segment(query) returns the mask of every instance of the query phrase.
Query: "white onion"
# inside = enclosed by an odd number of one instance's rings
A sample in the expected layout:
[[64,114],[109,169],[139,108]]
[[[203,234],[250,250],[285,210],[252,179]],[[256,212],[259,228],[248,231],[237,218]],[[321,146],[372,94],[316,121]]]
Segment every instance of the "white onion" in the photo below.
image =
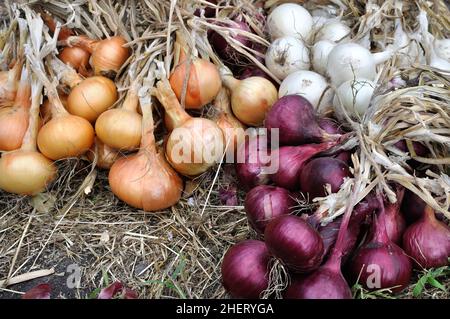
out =
[[342,103],[342,105],[351,117],[362,117],[366,112],[370,104],[371,99],[375,88],[375,83],[367,79],[361,78],[356,79],[347,81],[340,85],[337,90],[333,102],[336,114],[341,121],[344,117],[340,110],[339,103]]
[[323,75],[326,75],[327,65],[328,58],[330,53],[332,50],[336,45],[334,42],[326,40],[322,40],[315,43],[312,49],[312,65],[314,70],[319,73]]
[[313,32],[316,33],[327,23],[328,20],[329,19],[323,16],[314,16],[312,17],[313,21]]
[[443,39],[439,40],[435,40],[435,43],[434,43],[436,54],[443,59],[448,60],[446,61],[450,62],[450,39]]
[[315,41],[327,40],[336,42],[342,40],[347,37],[349,37],[351,33],[351,29],[347,25],[340,21],[336,20],[330,20],[323,25],[316,34]]
[[338,44],[329,54],[327,65],[327,73],[330,77],[333,84],[337,87],[346,81],[356,78],[365,78],[369,80],[374,80],[376,76],[376,64],[386,61],[388,59],[392,56],[393,52],[389,50],[373,54],[369,50],[358,44],[354,43],[345,43],[341,44]]
[[312,30],[313,22],[311,14],[300,5],[291,3],[286,3],[280,5],[273,10],[268,17],[267,22],[268,30],[272,40],[285,36],[293,36],[306,41],[309,39]]
[[309,51],[301,40],[291,36],[287,36],[276,39],[267,50],[265,60],[267,68],[277,77],[282,80],[283,79],[290,74],[298,70],[303,70],[311,68],[310,67]]
[[318,73],[306,70],[302,70],[293,73],[286,77],[279,87],[279,98],[280,98],[286,95],[293,95],[295,94],[300,95],[307,99],[316,109],[320,110],[327,106],[331,105],[333,94],[332,90],[329,87],[325,78]]

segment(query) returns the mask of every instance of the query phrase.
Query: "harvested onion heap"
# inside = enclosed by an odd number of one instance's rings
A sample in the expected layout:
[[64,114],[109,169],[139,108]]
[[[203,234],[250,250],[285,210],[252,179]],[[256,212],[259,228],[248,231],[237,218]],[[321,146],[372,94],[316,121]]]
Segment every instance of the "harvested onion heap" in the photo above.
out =
[[32,88],[32,103],[29,115],[29,125],[25,135],[20,149],[3,154],[0,160],[0,189],[13,193],[21,195],[33,195],[42,191],[55,179],[57,173],[57,169],[53,162],[38,152],[36,145],[36,140],[39,123],[39,109],[42,91],[42,85],[34,82]]
[[112,192],[123,201],[132,206],[147,211],[156,211],[165,209],[175,204],[179,201],[183,187],[183,183],[181,179],[178,175],[167,162],[162,152],[158,151],[155,143],[154,130],[154,126],[150,99],[143,98],[141,101],[141,108],[143,113],[142,130],[142,139],[139,151],[135,154],[127,157],[122,157],[113,164],[109,173],[109,182]]
[[156,88],[153,89],[152,94],[156,96],[164,108],[167,114],[174,126],[174,130],[170,134],[167,139],[165,150],[167,159],[174,169],[184,176],[196,176],[205,172],[219,161],[223,154],[224,148],[224,136],[219,126],[214,122],[208,119],[191,117],[181,106],[175,94],[172,90],[168,81],[165,78],[157,83]]

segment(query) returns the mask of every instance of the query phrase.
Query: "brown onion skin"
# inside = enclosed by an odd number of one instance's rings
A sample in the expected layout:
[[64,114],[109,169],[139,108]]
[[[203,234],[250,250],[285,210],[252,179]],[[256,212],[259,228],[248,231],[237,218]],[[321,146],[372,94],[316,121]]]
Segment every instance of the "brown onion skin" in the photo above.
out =
[[23,107],[8,107],[4,108],[0,108],[0,151],[11,151],[16,150],[20,148],[28,126],[29,118],[28,109]]
[[285,216],[281,216],[269,222],[265,229],[264,236],[266,244],[271,254],[282,261],[288,268],[295,272],[300,273],[309,272],[319,267],[323,259],[324,249],[323,241],[318,232],[314,229],[301,218],[296,216],[289,215]]
[[254,188],[247,193],[244,206],[250,224],[258,233],[263,234],[268,223],[276,217],[290,214],[293,208],[296,204],[292,194],[288,191],[282,188],[273,186],[261,185]]
[[222,86],[222,83],[218,69],[214,64],[204,59],[197,59],[199,58],[193,60],[189,67],[188,60],[185,60],[176,66],[169,79],[171,86],[179,101],[182,100],[182,91],[186,77],[186,73],[189,70],[188,82],[186,91],[185,102],[185,109],[198,109],[214,100]]
[[131,52],[129,48],[123,47],[127,42],[123,37],[119,36],[115,36],[99,41],[92,53],[91,60],[91,64],[93,68],[96,75],[104,75],[108,77],[113,77],[120,69],[129,57]]
[[89,61],[90,57],[90,53],[81,48],[77,47],[64,47],[59,54],[59,59],[66,64],[71,66],[80,74],[84,76],[88,76]]
[[109,147],[105,144],[101,142],[102,141],[95,137],[95,142],[90,149],[86,154],[87,157],[90,162],[94,162],[96,147],[97,149],[97,162],[96,166],[101,169],[109,170],[115,162],[117,160],[122,157],[122,154],[118,151]]
[[43,155],[50,159],[55,160],[72,157],[80,156],[90,149],[94,142],[95,134],[92,125],[86,120],[80,117],[67,114],[56,117],[43,126],[38,133],[37,142],[39,149]]
[[263,291],[268,287],[269,281],[268,277],[270,256],[266,246],[263,241],[251,240],[246,240],[231,247],[224,256],[221,268],[222,276],[222,282],[225,289],[235,298],[258,299]]
[[264,138],[258,136],[251,137],[241,144],[237,151],[236,173],[240,184],[245,190],[249,190],[258,185],[268,184],[269,180],[269,175],[264,171],[264,167],[269,165],[270,159],[270,151]]
[[435,267],[435,268],[449,265],[448,259],[450,256],[450,227],[436,219],[433,209],[430,207],[426,207],[423,217],[407,228],[403,236],[403,247],[408,255],[415,261],[415,265],[418,269]]
[[321,128],[318,123],[314,108],[308,100],[301,96],[297,95],[286,95],[278,100],[267,113],[265,121],[265,127],[269,130],[278,128],[280,132],[280,144],[285,145],[297,145],[313,143],[318,143],[333,139],[333,135],[330,135]]
[[149,154],[144,151],[142,151],[129,157],[123,157],[117,160],[112,166],[109,173],[109,183],[112,191],[117,197],[131,206],[146,211],[156,211],[168,208],[174,205],[179,201],[183,187],[183,180],[177,175],[166,161],[161,153],[155,154]]
[[328,157],[323,157],[319,158],[316,158],[307,163],[303,168],[300,175],[300,186],[303,193],[308,193],[311,199],[318,197],[323,197],[327,195],[325,188],[325,184],[331,184],[331,193],[336,193],[344,181],[344,177],[351,177],[351,173],[347,164],[337,159]]
[[368,290],[375,290],[387,288],[391,288],[393,292],[399,292],[408,286],[412,275],[412,264],[411,260],[403,250],[389,239],[386,232],[384,224],[375,219],[374,226],[374,234],[368,243],[364,244],[356,253],[349,264],[349,271],[352,282],[356,282],[359,277],[359,283]]
[[67,100],[67,109],[70,113],[84,118],[93,123],[97,118],[117,101],[118,96],[116,87],[113,81],[103,76],[95,76],[86,79],[72,89]]

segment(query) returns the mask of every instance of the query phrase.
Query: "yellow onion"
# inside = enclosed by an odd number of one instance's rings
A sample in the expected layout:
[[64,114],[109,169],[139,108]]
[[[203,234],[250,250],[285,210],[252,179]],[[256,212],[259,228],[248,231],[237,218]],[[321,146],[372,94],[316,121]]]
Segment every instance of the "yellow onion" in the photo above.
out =
[[165,79],[157,83],[157,88],[153,90],[153,94],[158,98],[174,125],[174,129],[168,137],[165,149],[167,159],[174,169],[185,176],[196,176],[206,171],[218,162],[223,155],[224,145],[224,136],[219,126],[214,122],[208,119],[200,118],[193,118],[187,114],[181,106],[168,81]]
[[22,74],[19,86],[15,100],[12,106],[0,108],[0,151],[11,151],[20,148],[24,137],[28,127],[29,115],[29,110],[31,102],[30,99],[31,89],[29,81],[28,71],[24,68]]
[[239,120],[245,124],[253,126],[259,126],[263,124],[266,113],[278,99],[278,92],[274,85],[268,80],[262,77],[256,76],[247,78],[243,80],[238,80],[230,75],[223,75],[223,81],[225,85],[231,92],[231,101],[233,113]]
[[88,76],[89,72],[88,71],[89,65],[90,53],[83,49],[78,47],[64,47],[59,54],[60,60],[74,68],[77,72],[84,76]]
[[216,117],[216,122],[222,131],[224,135],[225,139],[225,145],[227,148],[227,153],[231,154],[235,154],[238,146],[245,138],[245,130],[246,128],[232,113],[230,105],[230,100],[228,91],[224,86],[220,91],[216,98],[214,102],[215,107],[219,114]]
[[[52,106],[49,100],[45,99],[40,108],[40,116],[42,125],[46,124],[47,122],[51,120],[52,116]],[[59,97],[61,102],[65,109],[67,106],[67,95],[63,93],[59,93]]]
[[112,191],[117,197],[131,206],[146,211],[156,211],[165,209],[175,204],[179,201],[183,187],[183,183],[181,179],[165,160],[164,155],[157,151],[153,134],[154,128],[151,105],[141,102],[141,106],[143,113],[142,138],[141,146],[139,150],[136,154],[126,157],[122,157],[113,164],[109,173],[109,183]]
[[4,154],[0,159],[0,189],[13,193],[21,195],[33,195],[44,190],[48,184],[52,182],[56,176],[57,172],[56,165],[36,150],[36,138],[39,122],[39,107],[42,89],[42,85],[33,84],[33,100],[31,109],[29,113],[29,126],[20,149]]
[[133,150],[139,147],[142,135],[142,116],[136,112],[139,103],[137,82],[134,81],[121,108],[117,108],[109,110],[101,114],[98,118],[95,125],[95,130],[98,138],[104,143],[113,148],[120,150]]
[[94,143],[90,149],[86,154],[89,161],[93,162],[97,155],[97,160],[96,167],[103,169],[110,169],[114,162],[122,156],[120,152],[114,149],[103,143],[100,139],[96,138]]
[[72,36],[67,39],[66,43],[70,46],[74,46],[79,47],[91,53],[90,63],[94,71],[95,75],[102,75],[110,78],[114,78],[121,68],[124,63],[126,62],[130,55],[130,49],[124,46],[127,42],[122,36],[115,36],[102,40],[94,40],[84,36]]
[[43,126],[39,131],[37,139],[37,143],[40,151],[47,157],[53,160],[79,156],[85,153],[91,147],[94,142],[95,133],[91,123],[82,117],[70,114],[64,107],[59,99],[57,91],[51,84],[43,72],[38,72],[44,81],[47,91],[48,98],[52,107],[52,119]]
[[112,106],[117,100],[118,96],[116,87],[113,81],[103,76],[94,76],[83,80],[79,79],[79,80],[71,82],[71,87],[72,89],[67,100],[67,110],[72,114],[82,117],[91,122],[94,122],[98,117],[98,116]]

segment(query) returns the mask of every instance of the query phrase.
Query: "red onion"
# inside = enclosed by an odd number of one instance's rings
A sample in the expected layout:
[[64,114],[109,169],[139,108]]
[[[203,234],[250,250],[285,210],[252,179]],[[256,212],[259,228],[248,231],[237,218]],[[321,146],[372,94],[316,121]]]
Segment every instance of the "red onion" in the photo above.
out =
[[315,158],[305,165],[302,170],[300,176],[300,185],[302,192],[309,193],[310,198],[323,197],[327,195],[325,187],[327,184],[331,185],[331,192],[333,193],[337,192],[344,181],[344,177],[350,177],[351,173],[347,164],[340,160],[329,157],[323,157],[319,158]]
[[258,185],[267,184],[269,180],[269,175],[265,172],[265,168],[270,164],[270,150],[267,145],[266,137],[257,135],[248,139],[238,147],[237,154],[236,173],[241,186],[245,189],[248,190]]
[[[217,32],[214,31],[210,33],[209,40],[210,43],[214,49],[223,60],[230,62],[238,63],[242,57],[240,53],[234,49],[232,45],[224,38]],[[244,46],[250,48],[252,45],[252,41],[245,36],[241,34],[237,34],[233,35],[233,32],[239,31],[252,32],[250,28],[247,23],[243,21],[242,17],[236,17],[231,21],[224,26],[230,29],[230,34],[235,40],[239,42]]]
[[403,203],[402,201],[401,211],[406,221],[410,224],[415,222],[421,218],[424,214],[425,209],[427,205],[422,199],[411,191],[407,190],[405,193]]
[[303,97],[298,95],[286,95],[278,100],[266,115],[265,126],[268,130],[276,128],[280,129],[280,144],[285,145],[298,145],[310,143],[317,143],[339,139],[340,135],[329,134],[319,126],[314,109],[310,102]]
[[[375,218],[373,235],[370,241],[361,247],[351,261],[349,269],[351,278],[355,283],[359,279],[359,283],[367,289],[372,290],[376,290],[386,288],[392,288],[392,291],[397,292],[403,290],[410,282],[412,271],[412,264],[410,259],[401,248],[391,241],[387,234],[383,218],[379,219]],[[382,198],[380,201],[380,213],[383,214],[384,206]]]
[[271,179],[279,186],[291,190],[295,190],[299,189],[300,183],[300,174],[302,169],[307,161],[319,153],[332,147],[337,143],[333,142],[327,142],[320,144],[315,144],[296,146],[288,146],[280,147],[279,149],[272,152],[272,160],[274,165],[278,168],[277,172],[271,175]]
[[319,118],[318,121],[319,126],[326,132],[330,134],[344,134],[344,132],[341,127],[334,119],[328,118]]
[[[424,146],[420,143],[416,142],[412,142],[414,150],[415,151],[417,156],[422,157],[423,157],[429,154],[429,150]],[[401,140],[394,144],[394,146],[403,152],[405,152],[409,153],[409,151],[405,140]]]
[[448,259],[450,256],[450,228],[445,224],[437,220],[433,210],[429,205],[425,209],[425,214],[421,219],[407,228],[403,236],[403,246],[407,254],[411,256],[416,263],[416,266],[425,268],[438,267],[448,265]]
[[384,220],[385,225],[387,234],[391,241],[397,244],[401,243],[402,236],[406,228],[406,222],[404,218],[400,213],[400,207],[403,197],[404,193],[404,189],[400,188],[397,192],[397,202],[393,204],[391,203],[385,203],[385,209],[380,212],[379,218]]
[[245,208],[249,222],[256,231],[262,234],[264,233],[266,226],[271,220],[279,216],[288,215],[292,210],[296,203],[291,194],[283,188],[272,186],[262,185],[254,188],[247,193],[245,200]]
[[266,246],[263,241],[251,240],[246,240],[235,245],[230,248],[225,255],[223,260],[221,269],[223,286],[234,298],[242,298],[257,299],[260,295],[268,286],[268,268],[270,257]]
[[266,227],[264,235],[266,244],[271,254],[282,261],[286,266],[294,271],[299,273],[312,271],[318,267],[322,261],[324,248],[322,240],[318,232],[301,218],[293,215],[282,216],[272,220]]

